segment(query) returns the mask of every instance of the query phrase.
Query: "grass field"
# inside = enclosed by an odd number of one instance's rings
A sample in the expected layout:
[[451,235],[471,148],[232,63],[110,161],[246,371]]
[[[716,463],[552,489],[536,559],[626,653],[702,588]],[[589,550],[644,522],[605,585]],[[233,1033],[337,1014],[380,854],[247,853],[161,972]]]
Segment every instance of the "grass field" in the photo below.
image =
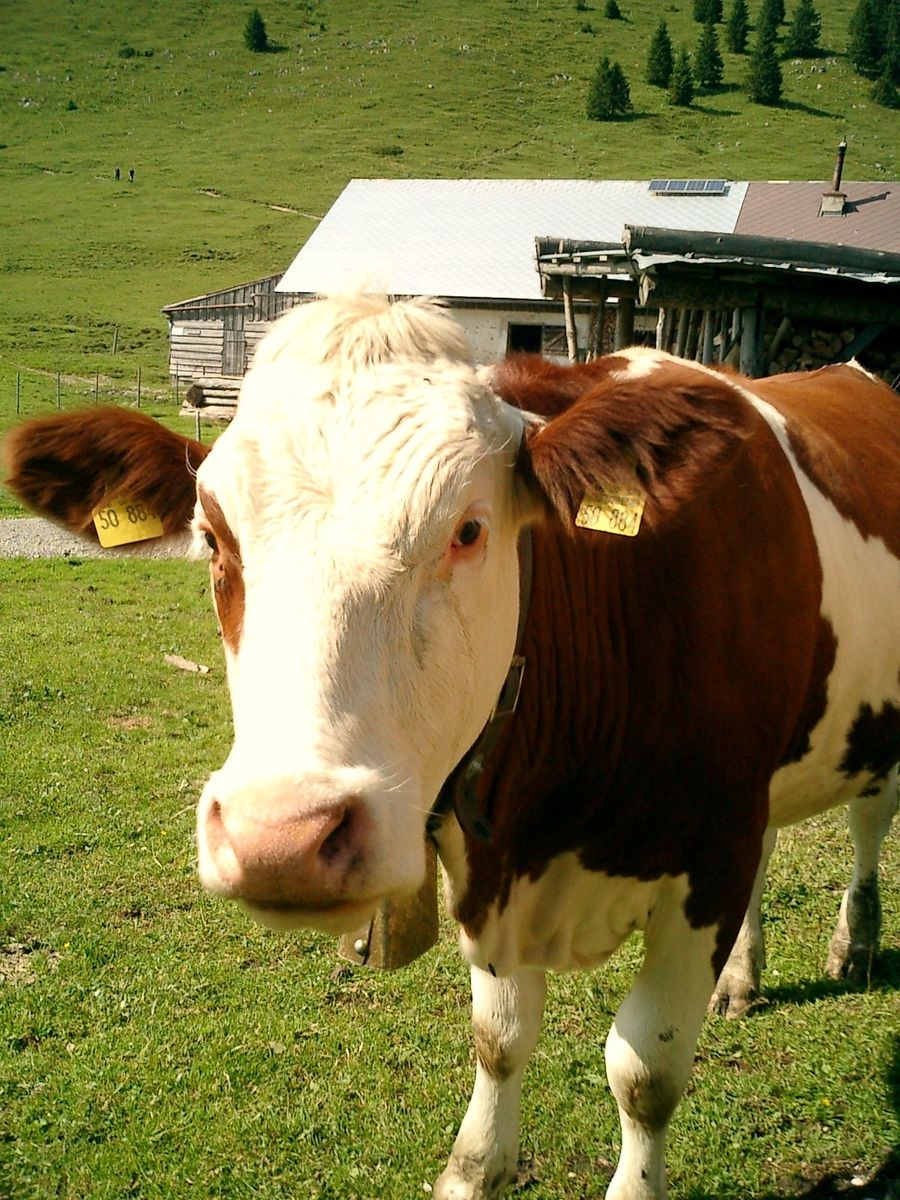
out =
[[[234,907],[203,895],[196,880],[192,835],[194,802],[206,774],[222,762],[229,742],[228,703],[204,570],[198,563],[0,561],[0,741],[0,1198],[12,1200],[223,1197],[409,1200],[439,1173],[466,1105],[473,1069],[468,1024],[468,979],[448,925],[440,945],[408,970],[389,976],[342,970],[327,937],[266,933]],[[670,1152],[673,1200],[757,1200],[806,1195],[888,1198],[900,1179],[900,1163],[890,1155],[900,1133],[900,1071],[897,994],[900,978],[900,913],[896,886],[885,887],[885,953],[871,990],[862,993],[821,979],[820,968],[849,863],[842,813],[791,830],[776,856],[765,910],[771,966],[764,1005],[744,1022],[707,1021],[689,1094],[674,1122]],[[552,979],[543,1039],[529,1070],[524,1108],[522,1196],[574,1200],[602,1194],[618,1145],[616,1110],[604,1082],[603,1039],[639,959],[640,943],[632,940],[605,971]],[[171,651],[214,667],[206,677],[175,671],[162,662]],[[884,874],[897,881],[896,842],[888,847]],[[853,1177],[876,1181],[849,1190]]]

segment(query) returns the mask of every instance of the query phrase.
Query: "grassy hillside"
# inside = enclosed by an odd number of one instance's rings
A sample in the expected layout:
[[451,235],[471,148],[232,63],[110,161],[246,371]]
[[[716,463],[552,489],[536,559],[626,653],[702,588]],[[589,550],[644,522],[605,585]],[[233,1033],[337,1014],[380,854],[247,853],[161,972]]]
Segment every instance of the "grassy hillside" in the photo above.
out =
[[[675,174],[762,178],[829,178],[839,137],[849,138],[847,177],[897,179],[898,116],[869,102],[869,85],[852,74],[845,58],[847,7],[839,0],[820,0],[825,56],[813,62],[785,63],[785,104],[777,111],[750,105],[736,85],[746,73],[746,60],[726,55],[726,88],[684,110],[669,108],[662,93],[642,82],[648,42],[661,13],[677,44],[696,45],[691,0],[660,6],[647,0],[624,0],[624,22],[605,19],[603,0],[589,0],[582,11],[573,0],[455,0],[450,6],[395,0],[363,5],[346,0],[264,0],[261,8],[277,53],[251,54],[241,36],[250,4],[224,0],[130,6],[119,0],[36,0],[5,7],[0,96],[5,117],[0,172],[5,214],[0,229],[3,310],[0,314],[0,408],[9,402],[14,365],[128,377],[141,362],[150,381],[164,377],[166,324],[159,311],[162,304],[284,268],[349,178],[356,176],[638,177]],[[586,86],[601,53],[620,58],[632,84],[635,117],[621,124],[598,124],[584,119]],[[112,359],[113,327],[119,324],[118,354]]]

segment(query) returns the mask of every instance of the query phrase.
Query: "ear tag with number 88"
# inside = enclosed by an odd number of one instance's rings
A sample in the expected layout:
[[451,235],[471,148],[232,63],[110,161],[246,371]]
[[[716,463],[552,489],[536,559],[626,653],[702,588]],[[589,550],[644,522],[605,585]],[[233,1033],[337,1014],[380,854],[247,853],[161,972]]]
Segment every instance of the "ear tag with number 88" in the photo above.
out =
[[110,548],[163,536],[164,531],[162,521],[156,514],[150,511],[144,503],[121,497],[115,497],[104,501],[93,513],[93,519],[100,544],[103,548]]

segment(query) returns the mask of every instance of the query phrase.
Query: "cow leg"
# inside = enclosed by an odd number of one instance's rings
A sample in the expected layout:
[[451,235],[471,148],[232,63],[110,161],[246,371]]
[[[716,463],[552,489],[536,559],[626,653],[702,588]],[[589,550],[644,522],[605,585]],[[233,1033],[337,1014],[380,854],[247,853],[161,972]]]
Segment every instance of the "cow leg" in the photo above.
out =
[[848,977],[860,985],[868,985],[874,956],[877,951],[881,921],[878,874],[881,847],[898,807],[897,775],[896,768],[877,794],[858,797],[850,802],[848,821],[854,848],[854,865],[850,883],[842,898],[838,922],[830,944],[825,973],[834,978]]
[[709,1005],[709,1010],[731,1019],[743,1016],[752,1005],[759,993],[762,972],[766,963],[764,936],[761,921],[761,902],[766,880],[767,868],[777,840],[777,830],[769,827],[764,834],[761,858],[754,882],[750,901],[732,951],[719,977]]
[[620,1160],[607,1194],[607,1200],[661,1200],[666,1195],[665,1140],[669,1121],[691,1073],[696,1042],[715,980],[713,957],[716,944],[716,926],[693,930],[685,915],[683,898],[673,885],[661,896],[646,929],[644,963],[634,985],[618,1011],[606,1043],[607,1076],[619,1108],[622,1136]]
[[544,972],[536,970],[521,970],[506,978],[496,978],[477,968],[472,968],[472,1023],[476,1053],[476,1075],[473,1093],[447,1165],[433,1188],[434,1200],[488,1200],[499,1195],[506,1184],[515,1178],[518,1159],[520,1099],[522,1078],[540,1030],[546,986]]

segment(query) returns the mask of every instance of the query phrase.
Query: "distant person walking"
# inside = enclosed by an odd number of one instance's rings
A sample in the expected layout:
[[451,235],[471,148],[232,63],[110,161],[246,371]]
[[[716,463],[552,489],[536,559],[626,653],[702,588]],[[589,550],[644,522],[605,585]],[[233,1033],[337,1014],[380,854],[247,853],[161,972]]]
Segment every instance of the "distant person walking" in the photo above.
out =
[[134,182],[135,174],[134,168],[129,168],[129,176],[130,182]]
[[115,167],[115,173],[114,177],[116,182],[120,182],[120,167]]

